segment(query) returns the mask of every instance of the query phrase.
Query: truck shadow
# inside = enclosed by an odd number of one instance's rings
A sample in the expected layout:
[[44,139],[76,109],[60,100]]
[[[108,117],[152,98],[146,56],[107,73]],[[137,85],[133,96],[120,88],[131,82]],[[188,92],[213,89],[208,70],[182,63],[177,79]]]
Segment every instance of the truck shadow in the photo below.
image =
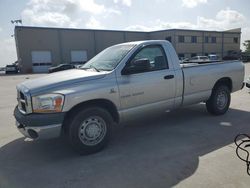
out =
[[[232,143],[235,136],[239,133],[249,133],[250,129],[249,125],[250,119],[249,112],[235,109],[230,109],[228,113],[222,116],[212,116],[207,113],[203,104],[199,104],[168,113],[162,114],[157,117],[148,117],[143,120],[137,120],[126,123],[124,127],[115,131],[115,133],[108,147],[101,152],[92,155],[84,156],[80,156],[64,145],[60,139],[46,141],[32,142],[24,142],[23,138],[15,140],[5,145],[0,148],[0,187],[35,187],[74,187],[106,187],[110,188],[125,187],[172,187],[193,174],[198,167],[200,157],[225,146]],[[233,150],[231,155],[236,155]]]

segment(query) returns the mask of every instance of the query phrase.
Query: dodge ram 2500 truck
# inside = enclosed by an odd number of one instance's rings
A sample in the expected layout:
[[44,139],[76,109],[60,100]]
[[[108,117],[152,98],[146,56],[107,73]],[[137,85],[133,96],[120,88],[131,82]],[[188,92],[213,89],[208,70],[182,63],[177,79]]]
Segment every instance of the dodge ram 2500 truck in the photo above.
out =
[[138,117],[141,115],[175,109],[184,106],[202,102],[206,103],[207,111],[215,115],[222,115],[228,110],[230,103],[230,94],[242,88],[244,76],[244,66],[242,62],[238,61],[219,62],[204,64],[193,63],[180,65],[176,52],[170,43],[166,41],[156,40],[151,41],[143,41],[124,43],[109,47],[94,57],[79,69],[69,70],[44,76],[36,79],[23,82],[17,86],[18,104],[14,111],[17,127],[23,135],[34,139],[41,138],[51,138],[64,135],[75,150],[82,154],[86,154],[96,152],[102,149],[106,144],[111,132],[111,127],[132,117]]

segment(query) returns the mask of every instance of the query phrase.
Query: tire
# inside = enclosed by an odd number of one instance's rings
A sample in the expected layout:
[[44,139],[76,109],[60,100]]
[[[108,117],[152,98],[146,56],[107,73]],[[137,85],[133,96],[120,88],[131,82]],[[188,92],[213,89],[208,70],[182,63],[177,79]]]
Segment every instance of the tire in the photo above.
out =
[[112,130],[113,120],[110,114],[105,110],[99,107],[89,107],[83,110],[82,110],[72,117],[72,119],[71,123],[70,123],[66,133],[68,135],[68,139],[70,143],[74,150],[76,150],[79,154],[84,155],[95,153],[103,149],[107,144],[111,134]]
[[210,97],[206,102],[206,107],[208,112],[214,115],[222,115],[226,113],[227,112],[230,105],[231,100],[231,96],[230,91],[228,87],[224,85],[219,85],[214,88]]

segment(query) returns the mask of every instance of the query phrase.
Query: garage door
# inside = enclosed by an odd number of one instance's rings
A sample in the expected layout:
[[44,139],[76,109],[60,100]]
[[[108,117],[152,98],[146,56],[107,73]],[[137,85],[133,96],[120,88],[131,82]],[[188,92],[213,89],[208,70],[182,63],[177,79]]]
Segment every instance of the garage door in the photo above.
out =
[[49,51],[32,51],[32,67],[33,73],[44,73],[48,72],[48,68],[51,67],[52,63],[51,52]]
[[83,50],[72,50],[71,53],[71,62],[74,64],[82,64],[86,62],[87,60],[87,51]]

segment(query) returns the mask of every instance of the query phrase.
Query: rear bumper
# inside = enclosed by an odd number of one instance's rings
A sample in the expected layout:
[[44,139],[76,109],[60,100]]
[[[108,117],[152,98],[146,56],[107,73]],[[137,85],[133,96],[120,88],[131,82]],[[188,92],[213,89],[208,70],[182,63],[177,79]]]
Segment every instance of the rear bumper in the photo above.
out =
[[65,114],[65,113],[42,114],[29,114],[25,115],[20,112],[17,107],[16,107],[14,111],[14,115],[16,120],[16,125],[19,131],[26,137],[36,139],[48,139],[52,138],[59,137],[61,133],[62,124]]

